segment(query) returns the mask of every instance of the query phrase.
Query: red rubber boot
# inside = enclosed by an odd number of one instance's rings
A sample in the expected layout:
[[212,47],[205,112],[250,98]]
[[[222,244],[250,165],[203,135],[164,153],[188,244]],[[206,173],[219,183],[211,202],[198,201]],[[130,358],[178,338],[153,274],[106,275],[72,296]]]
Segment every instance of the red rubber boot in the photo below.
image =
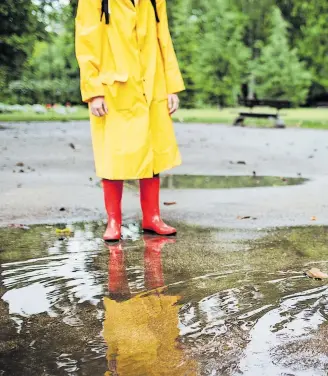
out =
[[111,298],[115,300],[120,300],[124,297],[128,298],[131,294],[129,288],[127,274],[125,266],[123,249],[121,244],[119,243],[115,245],[109,245],[108,248],[110,252],[109,259],[109,264],[108,268],[109,274],[108,288]]
[[162,287],[165,283],[163,274],[161,252],[163,247],[167,244],[174,244],[176,241],[176,239],[154,237],[151,235],[144,235],[145,250],[144,255],[144,272],[145,286],[147,290],[151,290],[156,289]]
[[140,181],[140,196],[141,204],[143,215],[143,219],[142,226],[145,231],[149,231],[161,235],[174,235],[177,233],[176,229],[172,227],[165,224],[160,217],[159,202],[160,177],[152,177],[154,178],[142,179]]
[[120,240],[121,236],[122,214],[121,209],[121,205],[123,189],[123,181],[105,180],[105,178],[102,182],[103,185],[105,205],[108,217],[108,222],[106,230],[103,239],[110,242]]

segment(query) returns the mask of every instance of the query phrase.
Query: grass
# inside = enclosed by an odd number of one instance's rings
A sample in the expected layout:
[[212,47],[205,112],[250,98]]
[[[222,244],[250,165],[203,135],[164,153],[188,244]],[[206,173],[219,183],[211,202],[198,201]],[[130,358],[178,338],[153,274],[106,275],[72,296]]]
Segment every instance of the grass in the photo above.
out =
[[[315,108],[297,108],[295,109],[286,109],[281,111],[280,113],[287,126],[292,127],[312,128],[323,129],[328,129],[328,109],[322,108],[319,109]],[[249,112],[249,109],[245,108],[227,108],[222,110],[214,109],[203,109],[181,110],[176,114],[175,118],[177,121],[188,122],[213,123],[228,124],[232,124],[240,111],[245,111]],[[250,118],[245,120],[245,126],[271,126],[274,124],[269,120],[259,120]],[[253,112],[275,113],[275,109],[265,108],[256,108]]]
[[[176,122],[195,123],[209,123],[226,124],[231,125],[237,116],[239,111],[249,111],[248,109],[242,108],[228,108],[221,110],[220,109],[181,109],[172,117]],[[317,109],[311,108],[299,108],[295,109],[287,109],[281,111],[281,115],[288,127],[293,127],[324,129],[328,129],[328,109],[321,108]],[[25,113],[0,114],[0,121],[5,122],[18,122],[22,121],[26,122],[35,121],[69,121],[88,120],[88,109],[80,107],[75,113],[71,114],[62,115],[51,111],[45,114]],[[269,120],[246,119],[245,126],[257,126],[270,127],[273,123]],[[258,108],[253,112],[264,112],[275,113],[275,110],[267,108]]]
[[44,121],[72,121],[87,120],[89,115],[87,109],[80,107],[75,113],[67,114],[62,115],[54,112],[55,111],[50,111],[47,113],[42,114],[38,114],[31,112],[24,113],[20,112],[16,112],[10,113],[0,114],[0,121],[5,122],[21,122]]

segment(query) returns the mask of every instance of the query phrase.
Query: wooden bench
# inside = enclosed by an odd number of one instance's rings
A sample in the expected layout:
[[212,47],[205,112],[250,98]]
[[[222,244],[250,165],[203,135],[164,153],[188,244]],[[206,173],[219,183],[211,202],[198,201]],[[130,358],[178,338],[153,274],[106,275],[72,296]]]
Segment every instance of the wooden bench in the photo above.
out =
[[254,107],[271,107],[276,109],[276,113],[265,113],[251,112],[253,111],[247,112],[240,112],[233,125],[236,126],[244,126],[244,122],[245,118],[250,118],[267,119],[274,120],[275,124],[275,128],[285,128],[285,124],[283,120],[280,116],[279,111],[284,108],[290,108],[292,104],[290,101],[284,100],[268,100],[250,99],[239,97],[238,100],[239,105],[247,107],[253,110]]

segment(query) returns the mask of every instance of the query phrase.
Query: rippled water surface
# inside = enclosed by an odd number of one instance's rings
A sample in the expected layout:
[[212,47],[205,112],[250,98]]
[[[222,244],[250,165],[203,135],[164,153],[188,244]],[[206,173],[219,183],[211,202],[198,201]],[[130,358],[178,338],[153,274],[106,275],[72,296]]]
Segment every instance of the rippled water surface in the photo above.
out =
[[70,232],[60,230],[58,226],[37,226],[26,229],[0,229],[1,292],[0,309],[0,376],[111,375],[130,376],[159,375],[188,375],[311,376],[328,375],[328,329],[327,325],[328,299],[326,282],[307,279],[303,271],[315,267],[328,272],[328,229],[320,227],[282,229],[271,232],[254,232],[207,230],[179,225],[179,237],[168,239],[139,234],[138,226],[131,224],[124,228],[125,241],[115,245],[105,246],[101,239],[103,223],[69,225]]

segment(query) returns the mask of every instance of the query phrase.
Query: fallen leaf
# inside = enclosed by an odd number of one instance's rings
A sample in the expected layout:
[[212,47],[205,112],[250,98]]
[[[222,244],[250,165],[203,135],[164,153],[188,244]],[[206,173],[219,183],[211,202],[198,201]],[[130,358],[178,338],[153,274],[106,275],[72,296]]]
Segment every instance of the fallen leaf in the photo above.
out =
[[178,204],[175,202],[164,202],[164,205],[169,206]]
[[306,275],[310,278],[322,280],[322,279],[326,279],[328,278],[328,274],[322,272],[317,268],[313,268],[308,271],[305,272]]
[[312,216],[311,219],[311,221],[316,221],[317,219],[317,217],[316,216]]
[[68,228],[62,229],[58,229],[57,227],[56,232],[56,234],[60,236],[69,236],[73,235],[73,232]]

